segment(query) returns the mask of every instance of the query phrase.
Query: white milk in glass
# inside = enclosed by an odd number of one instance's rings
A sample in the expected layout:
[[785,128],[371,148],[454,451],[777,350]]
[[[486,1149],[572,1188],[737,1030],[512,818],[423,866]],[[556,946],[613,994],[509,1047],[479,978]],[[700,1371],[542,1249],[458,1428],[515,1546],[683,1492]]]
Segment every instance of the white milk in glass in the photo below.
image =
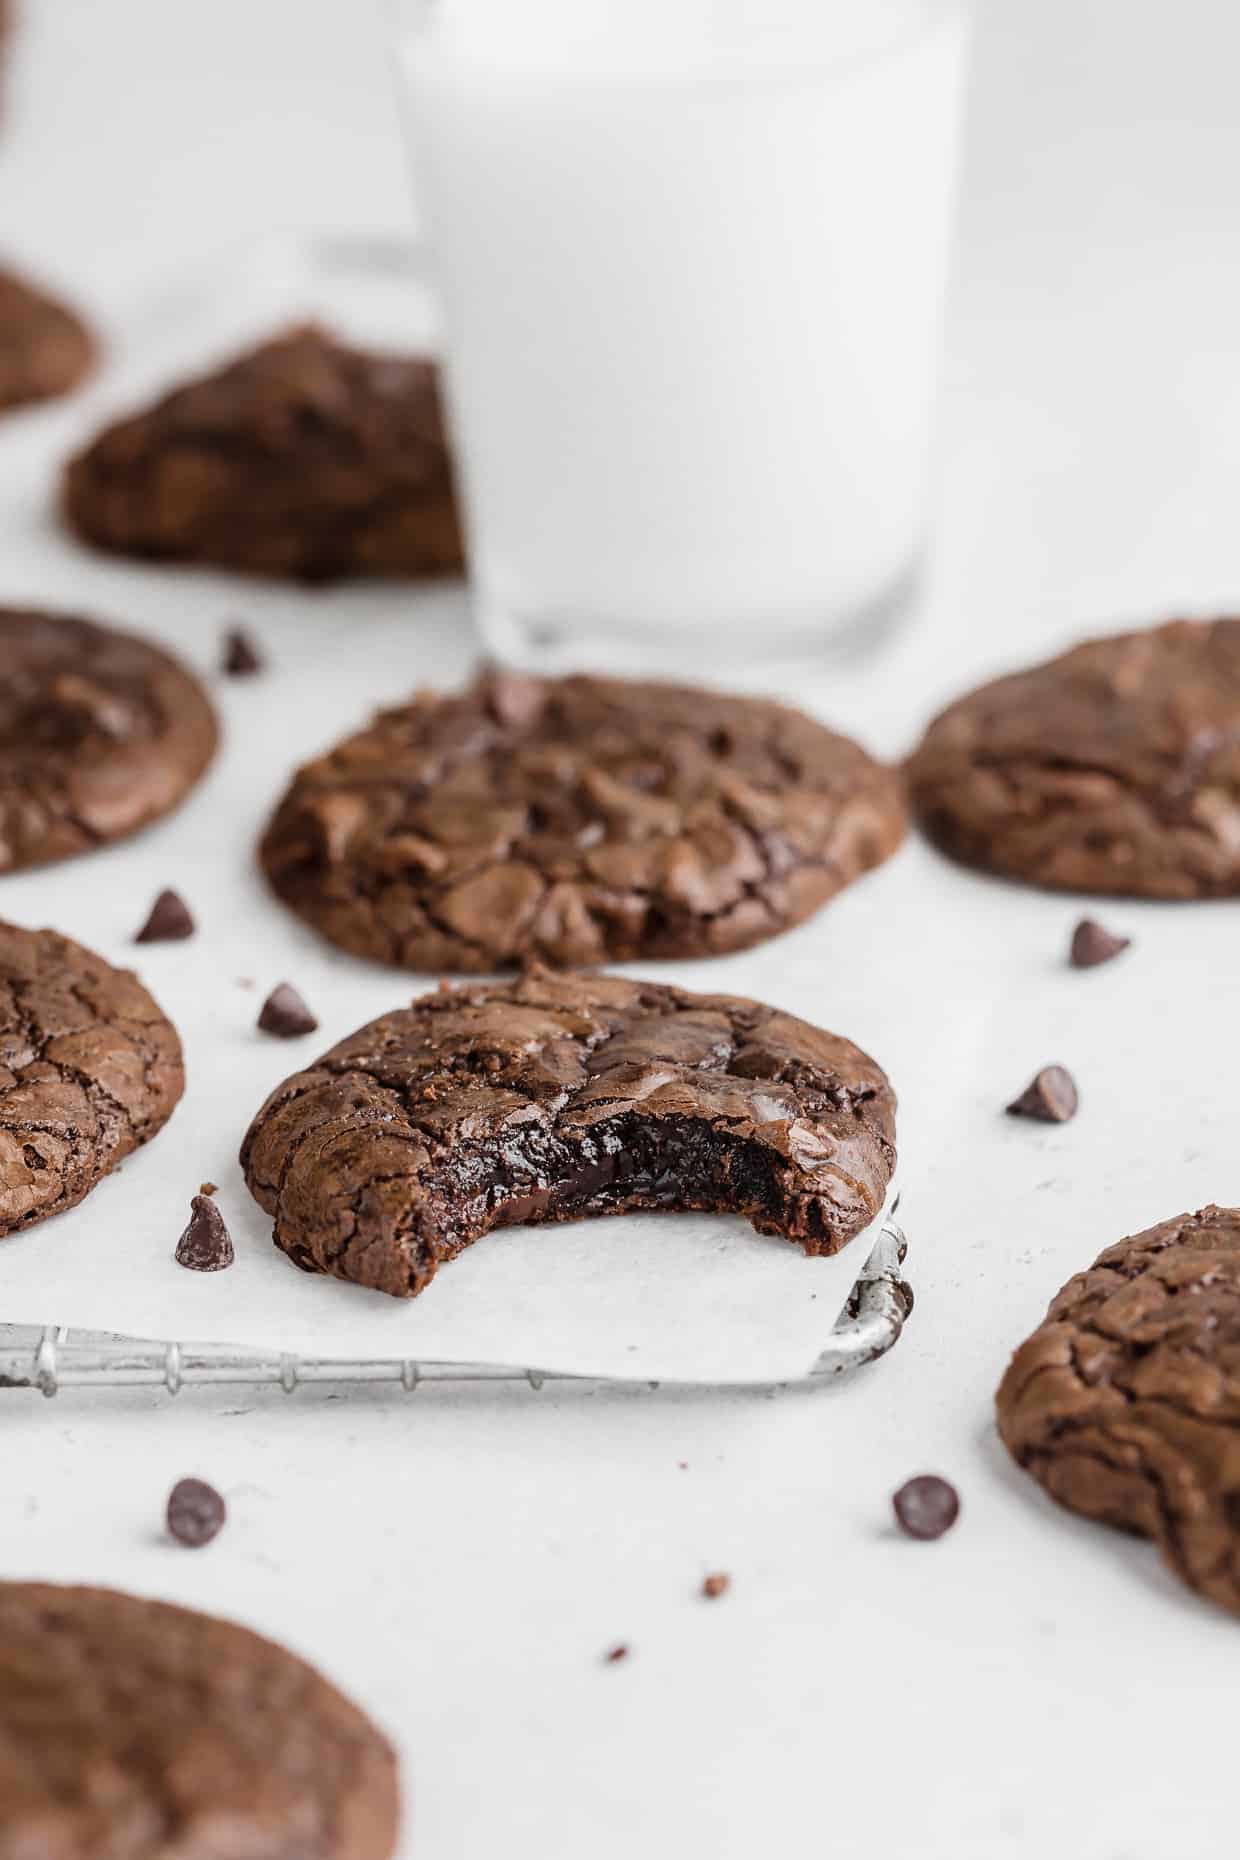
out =
[[444,313],[450,406],[460,459],[480,624],[492,648],[519,658],[540,645],[627,647],[650,659],[672,641],[694,657],[736,642],[803,645],[873,622],[911,581],[925,541],[928,453],[954,174],[966,23],[962,6],[923,0],[449,0],[416,8],[401,46],[417,191]]

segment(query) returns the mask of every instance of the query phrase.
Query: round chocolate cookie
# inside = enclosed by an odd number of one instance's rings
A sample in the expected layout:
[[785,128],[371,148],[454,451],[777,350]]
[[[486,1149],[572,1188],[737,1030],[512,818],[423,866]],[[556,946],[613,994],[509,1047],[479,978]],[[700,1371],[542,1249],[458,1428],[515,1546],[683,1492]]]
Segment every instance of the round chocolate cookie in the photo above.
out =
[[398,1815],[397,1760],[388,1742],[362,1711],[310,1666],[282,1647],[230,1622],[106,1589],[8,1581],[0,1584],[0,1851],[14,1860],[336,1860],[388,1860],[395,1846]]
[[0,873],[69,857],[129,834],[176,808],[210,763],[217,743],[216,720],[204,690],[186,668],[157,645],[86,621],[37,612],[0,610]]
[[614,958],[712,956],[754,945],[807,918],[849,882],[893,853],[905,830],[899,779],[854,743],[796,711],[771,702],[667,685],[582,677],[543,681],[489,672],[461,696],[418,695],[299,771],[263,837],[260,859],[278,896],[331,940],[360,955],[417,970],[493,971],[534,957],[570,967]]
[[847,1040],[757,1002],[598,975],[565,975],[534,968],[514,983],[442,989],[366,1026],[274,1090],[247,1132],[241,1159],[250,1191],[275,1220],[275,1243],[305,1270],[329,1272],[398,1296],[416,1296],[463,1247],[499,1226],[644,1210],[699,1210],[745,1215],[759,1232],[787,1237],[811,1255],[835,1253],[879,1213],[894,1165],[894,1093],[879,1066]]
[[98,955],[50,930],[29,930],[0,921],[0,1237],[77,1204],[114,1166],[161,1130],[184,1092],[181,1046],[175,1029],[133,973],[113,968]]
[[313,326],[289,331],[106,429],[68,466],[62,491],[65,517],[82,538],[100,548],[135,556],[215,564],[251,573],[320,582],[351,576],[415,577],[460,572],[464,562],[436,365],[425,358],[382,355],[351,348]]
[[0,268],[0,411],[64,394],[78,385],[93,365],[96,353],[94,338],[74,311],[17,273]]
[[1172,899],[1240,894],[1240,618],[1209,622],[1177,621],[1142,632],[1086,643],[1042,665],[999,679],[960,699],[933,722],[907,768],[914,808],[929,836],[954,858],[1018,879],[1061,889]]
[[1072,1278],[1053,1301],[1045,1321],[1018,1349],[998,1391],[999,1433],[1013,1455],[1062,1504],[1084,1515],[1152,1538],[1178,1577],[1218,1604],[1240,1614],[1240,1209],[1210,1207],[1160,1223],[1103,1251],[1091,1269]]

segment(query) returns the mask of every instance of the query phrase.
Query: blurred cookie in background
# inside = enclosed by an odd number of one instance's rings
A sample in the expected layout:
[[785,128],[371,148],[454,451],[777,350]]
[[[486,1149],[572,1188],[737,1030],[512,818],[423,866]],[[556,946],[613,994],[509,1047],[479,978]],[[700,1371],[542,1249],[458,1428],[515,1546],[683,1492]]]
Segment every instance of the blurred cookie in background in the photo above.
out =
[[[97,342],[90,328],[72,308],[12,268],[0,263],[0,412],[59,396],[74,390],[91,370],[97,355]],[[4,0],[0,0],[0,61],[3,57],[6,25]]]
[[213,709],[198,679],[179,661],[155,643],[78,618],[0,607],[0,873],[75,856],[134,833],[179,806],[213,759],[219,734]]
[[289,329],[227,364],[166,394],[152,406],[106,428],[67,468],[63,490],[64,517],[81,538],[102,550],[151,559],[202,563],[305,582],[325,582],[360,576],[415,578],[460,573],[463,549],[435,363],[424,357],[380,354],[349,346],[324,329],[309,325]]
[[927,836],[959,862],[1038,886],[1087,893],[1180,900],[1240,895],[1240,618],[1176,620],[1149,629],[1087,641],[1047,661],[992,681],[958,699],[933,721],[908,765],[911,808]]

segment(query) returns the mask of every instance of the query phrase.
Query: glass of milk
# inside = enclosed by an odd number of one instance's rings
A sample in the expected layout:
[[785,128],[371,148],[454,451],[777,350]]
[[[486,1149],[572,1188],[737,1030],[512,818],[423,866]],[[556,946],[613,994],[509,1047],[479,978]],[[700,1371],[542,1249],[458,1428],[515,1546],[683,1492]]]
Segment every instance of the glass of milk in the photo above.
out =
[[966,48],[965,0],[423,0],[401,11],[400,65],[418,198],[443,316],[448,400],[460,465],[478,623],[489,651],[508,662],[691,668],[872,639],[907,606],[925,551],[931,430]]

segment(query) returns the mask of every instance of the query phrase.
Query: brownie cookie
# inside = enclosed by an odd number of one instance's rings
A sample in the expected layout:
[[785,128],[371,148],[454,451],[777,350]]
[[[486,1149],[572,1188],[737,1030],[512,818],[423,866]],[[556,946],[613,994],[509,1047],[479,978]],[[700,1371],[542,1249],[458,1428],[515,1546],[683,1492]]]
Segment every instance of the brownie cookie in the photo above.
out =
[[853,742],[777,703],[666,685],[580,677],[544,681],[488,672],[459,697],[420,694],[300,770],[264,835],[260,859],[279,897],[331,940],[365,957],[423,971],[491,971],[532,958],[570,967],[614,958],[710,956],[751,946],[807,918],[850,881],[892,854],[905,830],[899,780]]
[[170,393],[148,409],[108,428],[66,468],[62,504],[69,524],[89,543],[121,554],[213,564],[252,573],[316,582],[366,575],[410,577],[457,573],[463,566],[462,544],[435,365],[423,358],[374,354],[346,346],[321,329],[305,326],[280,335],[219,370]]
[[499,1226],[644,1210],[745,1214],[759,1232],[787,1237],[811,1255],[835,1253],[879,1212],[894,1165],[894,1093],[879,1066],[849,1042],[760,1003],[599,975],[565,975],[535,968],[513,983],[440,990],[369,1024],[275,1089],[250,1126],[240,1157],[251,1193],[275,1219],[275,1243],[305,1270],[329,1272],[398,1296],[415,1296],[463,1247]]
[[50,930],[30,930],[0,922],[0,1237],[77,1204],[114,1166],[161,1130],[183,1093],[182,1050],[175,1029],[132,973],[113,968],[98,955]]
[[317,1671],[287,1650],[237,1625],[174,1606],[104,1589],[9,1581],[0,1585],[0,1854],[7,1860],[286,1860],[388,1860],[395,1846],[398,1815],[397,1764],[392,1747],[364,1714]]
[[1127,1238],[1102,1253],[1091,1269],[1072,1278],[1052,1302],[1046,1320],[1017,1351],[999,1389],[997,1405],[1000,1434],[1013,1455],[1061,1504],[1090,1517],[1152,1538],[1178,1576],[1213,1601],[1240,1614],[1240,1210],[1211,1206]]
[[64,304],[12,270],[0,269],[0,411],[64,394],[76,387],[92,367],[96,352],[93,336],[79,317]]
[[1240,618],[1209,622],[1175,621],[1155,629],[1086,643],[1042,665],[999,679],[961,699],[936,719],[908,765],[913,805],[928,835],[955,858],[1008,876],[1059,889],[1176,899],[1240,894]]
[[218,740],[214,713],[199,682],[171,654],[148,642],[83,620],[0,608],[0,873],[68,857],[123,837],[168,813],[182,801],[211,761]]

